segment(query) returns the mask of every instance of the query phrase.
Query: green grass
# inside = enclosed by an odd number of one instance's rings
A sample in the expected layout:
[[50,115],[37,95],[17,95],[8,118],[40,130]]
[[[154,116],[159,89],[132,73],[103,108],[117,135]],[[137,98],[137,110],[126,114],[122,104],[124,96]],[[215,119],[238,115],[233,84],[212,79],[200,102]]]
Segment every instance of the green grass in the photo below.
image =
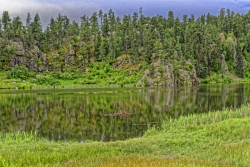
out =
[[170,120],[163,123],[161,128],[151,127],[142,138],[131,139],[126,141],[121,141],[105,143],[93,142],[87,142],[82,144],[75,142],[48,142],[44,139],[39,139],[36,133],[18,133],[1,135],[0,144],[0,166],[79,166],[101,166],[105,167],[114,166],[248,166],[250,162],[250,105],[246,105],[237,110],[227,109],[223,111],[212,112],[200,115],[191,115],[177,119]]

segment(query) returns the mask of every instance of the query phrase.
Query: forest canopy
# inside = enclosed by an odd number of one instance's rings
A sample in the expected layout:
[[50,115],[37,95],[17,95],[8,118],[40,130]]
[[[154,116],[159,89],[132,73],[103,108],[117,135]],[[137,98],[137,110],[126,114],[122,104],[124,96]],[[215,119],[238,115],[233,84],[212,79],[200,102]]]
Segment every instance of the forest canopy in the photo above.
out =
[[[218,16],[211,15],[210,13],[202,15],[197,18],[193,15],[189,16],[184,14],[182,18],[175,17],[173,11],[168,11],[168,17],[164,17],[159,15],[152,17],[145,16],[141,8],[138,12],[121,17],[117,17],[111,8],[106,14],[102,10],[93,13],[90,17],[86,15],[81,16],[81,22],[79,23],[70,20],[67,16],[59,14],[56,18],[51,18],[47,27],[42,28],[41,20],[38,13],[33,17],[29,12],[24,24],[19,16],[11,19],[8,11],[4,11],[0,23],[0,70],[8,70],[13,69],[15,65],[24,65],[31,71],[56,71],[63,72],[73,68],[82,69],[93,62],[108,62],[112,64],[118,58],[125,55],[129,58],[129,62],[135,64],[144,60],[148,65],[157,60],[164,62],[173,62],[173,60],[181,62],[189,61],[194,65],[198,77],[203,78],[210,76],[212,72],[217,73],[223,73],[225,69],[223,62],[225,60],[228,70],[239,77],[250,77],[249,71],[247,65],[250,60],[250,11],[245,14],[236,13],[228,9],[221,8]],[[23,61],[18,57],[13,58],[13,55],[24,56],[26,61]],[[41,65],[43,70],[38,70]],[[26,62],[34,62],[30,65]],[[40,50],[35,52],[34,49]]]

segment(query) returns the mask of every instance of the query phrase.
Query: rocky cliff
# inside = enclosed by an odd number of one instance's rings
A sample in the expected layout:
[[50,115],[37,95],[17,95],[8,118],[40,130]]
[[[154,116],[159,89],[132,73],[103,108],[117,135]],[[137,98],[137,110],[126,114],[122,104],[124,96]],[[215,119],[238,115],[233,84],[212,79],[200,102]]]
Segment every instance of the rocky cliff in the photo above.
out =
[[28,68],[29,71],[42,73],[48,70],[51,71],[58,72],[62,72],[62,66],[67,67],[71,65],[71,64],[75,64],[80,63],[77,59],[76,52],[71,44],[65,44],[66,49],[65,50],[63,55],[60,55],[58,50],[54,50],[45,54],[40,50],[38,46],[38,42],[34,41],[32,43],[30,47],[25,44],[20,40],[16,38],[16,39],[9,41],[8,47],[15,49],[14,53],[10,56],[10,64],[11,68],[12,68],[17,65],[19,66],[23,65]]
[[172,86],[177,85],[182,86],[186,85],[193,86],[199,85],[200,83],[199,79],[197,77],[196,72],[194,67],[191,63],[187,62],[186,63],[184,67],[179,66],[175,68],[174,67],[172,63],[164,63],[159,60],[158,61],[151,64],[145,71],[142,77],[141,78],[137,83],[137,85],[152,86]]
[[35,42],[30,47],[26,46],[24,46],[24,43],[18,39],[14,39],[13,41],[10,41],[10,47],[13,47],[15,51],[13,55],[11,55],[11,57],[10,64],[12,68],[17,65],[19,66],[23,65],[27,67],[30,70],[28,71],[39,72],[43,72],[45,71],[47,62],[46,61],[46,54],[42,53]]

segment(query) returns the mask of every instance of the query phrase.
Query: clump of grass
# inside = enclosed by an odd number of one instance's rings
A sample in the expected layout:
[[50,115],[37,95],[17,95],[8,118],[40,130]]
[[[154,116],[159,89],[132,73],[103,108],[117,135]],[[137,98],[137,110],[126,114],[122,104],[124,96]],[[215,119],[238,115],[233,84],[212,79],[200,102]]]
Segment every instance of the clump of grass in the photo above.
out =
[[215,111],[202,114],[194,114],[186,116],[181,116],[177,119],[174,119],[170,118],[170,120],[162,123],[162,129],[164,129],[166,131],[171,131],[176,130],[183,129],[183,127],[192,126],[196,126],[213,124],[226,120],[234,118],[249,118],[250,116],[250,112],[249,107],[250,109],[250,104],[247,104],[238,109],[234,110],[232,108],[228,108],[222,111]]
[[22,143],[37,142],[38,140],[42,140],[39,137],[37,132],[23,132],[7,133],[1,133],[0,131],[0,144],[7,144]]
[[110,157],[110,159],[104,162],[99,163],[97,162],[93,162],[89,165],[92,166],[109,167],[126,166],[133,167],[152,166],[156,166],[160,167],[165,166],[173,166],[177,167],[190,166],[204,167],[205,166],[221,166],[221,164],[216,162],[211,162],[203,160],[196,159],[190,158],[176,158],[171,156],[165,155],[161,157],[155,157],[136,155],[129,155],[131,156],[124,157],[118,156],[114,157]]

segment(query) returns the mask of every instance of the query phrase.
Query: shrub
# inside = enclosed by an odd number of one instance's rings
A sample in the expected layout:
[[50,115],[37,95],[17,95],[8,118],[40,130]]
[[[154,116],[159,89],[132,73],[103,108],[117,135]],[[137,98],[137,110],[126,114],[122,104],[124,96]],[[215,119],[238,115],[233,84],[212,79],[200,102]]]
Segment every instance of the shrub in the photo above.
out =
[[158,68],[158,72],[160,72],[162,74],[164,70],[162,66],[161,66],[159,67]]
[[215,75],[211,76],[205,79],[201,79],[201,83],[209,84],[210,83],[231,83],[232,81],[232,79],[228,77],[218,75]]
[[59,79],[68,80],[72,80],[76,78],[75,74],[74,73],[70,73],[67,72],[59,74]]
[[47,75],[52,75],[53,77],[53,78],[65,80],[73,80],[77,78],[80,78],[81,77],[79,72],[65,72],[63,73],[59,73],[49,74]]
[[184,67],[185,70],[189,71],[193,69],[193,66],[190,64],[185,64]]
[[43,64],[41,60],[39,58],[37,62],[38,66],[41,66]]
[[206,78],[207,74],[207,67],[203,64],[201,62],[197,62],[195,65],[197,76],[201,78]]
[[49,77],[45,76],[42,76],[35,81],[32,82],[35,83],[39,85],[50,85],[55,86],[56,85],[60,85],[60,82],[54,78]]
[[27,68],[24,66],[15,66],[12,70],[7,72],[6,78],[9,79],[15,78],[16,79],[22,79],[24,80],[35,76],[35,73],[29,72]]
[[111,64],[105,64],[104,71],[107,73],[111,71],[112,71],[112,69],[110,65]]

